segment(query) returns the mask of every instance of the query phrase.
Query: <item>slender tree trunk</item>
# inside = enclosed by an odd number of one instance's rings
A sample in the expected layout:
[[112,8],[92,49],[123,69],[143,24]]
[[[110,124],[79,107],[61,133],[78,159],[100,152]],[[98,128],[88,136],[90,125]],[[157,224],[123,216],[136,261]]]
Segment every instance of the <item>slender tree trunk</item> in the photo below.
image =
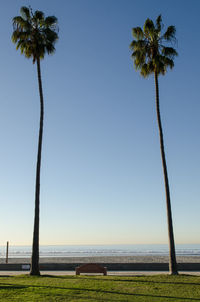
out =
[[157,118],[159,131],[160,141],[160,146],[162,162],[164,177],[165,187],[166,199],[167,215],[168,229],[169,249],[169,270],[170,274],[178,274],[177,267],[175,249],[174,236],[173,231],[172,214],[171,207],[170,194],[168,178],[167,168],[165,156],[164,143],[160,112],[159,99],[158,73],[155,70],[155,75],[154,73],[155,78],[156,98],[156,104]]
[[35,195],[35,211],[34,222],[33,239],[32,250],[31,269],[30,274],[33,275],[40,275],[39,264],[39,218],[40,196],[40,176],[41,162],[42,144],[43,130],[44,108],[43,94],[42,87],[41,73],[40,66],[40,60],[41,59],[37,58],[37,66],[38,80],[40,99],[40,125],[39,129],[38,148],[37,161],[36,174]]

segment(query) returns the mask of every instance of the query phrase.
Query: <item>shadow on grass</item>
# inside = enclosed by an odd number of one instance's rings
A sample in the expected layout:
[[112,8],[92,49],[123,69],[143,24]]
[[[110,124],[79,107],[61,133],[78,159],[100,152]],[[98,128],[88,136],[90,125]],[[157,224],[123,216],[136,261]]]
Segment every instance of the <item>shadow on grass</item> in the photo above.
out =
[[[141,278],[145,276],[137,276],[137,279],[133,280],[125,279],[113,279],[105,277],[101,278],[103,279],[97,278],[95,278],[95,280],[102,281],[122,282],[139,283],[145,283],[160,284],[177,285],[195,285],[200,286],[200,281],[199,283],[189,282],[181,282],[173,280],[171,282],[167,281],[161,281],[145,280],[138,279],[141,277]],[[92,280],[93,275],[91,278],[86,277],[82,276],[75,276],[76,277],[77,277],[84,280]],[[190,277],[189,274],[188,276]]]
[[[127,276],[126,275],[127,279],[121,279],[120,276],[115,276],[118,278],[112,278],[112,276],[102,276],[102,278],[98,278],[94,275],[88,276],[80,275],[82,276],[70,275],[61,275],[63,276],[44,274],[45,275],[36,276],[32,276],[24,274],[25,275],[20,275],[17,277],[25,277],[30,278],[28,277],[35,278],[42,278],[61,279],[71,279],[76,280],[74,279],[81,280],[89,280],[91,281],[94,277],[94,280],[101,281],[121,282],[140,283],[146,283],[159,284],[178,285],[195,285],[200,286],[200,281],[199,283],[191,282],[185,281],[187,282],[182,282],[174,280],[174,276],[170,276],[168,277],[172,277],[171,283],[170,281],[167,281],[141,280],[146,277],[149,278],[146,276],[141,275],[135,276]],[[12,278],[17,276],[3,275],[0,278]],[[181,277],[184,276],[189,278],[196,277],[198,276],[185,275],[181,275]],[[127,278],[132,278],[131,280]],[[133,279],[136,278],[138,279]]]
[[7,290],[14,289],[23,289],[29,287],[26,285],[16,285],[10,284],[4,285],[6,284],[1,285],[0,283],[0,290],[5,289],[9,289]]
[[[3,289],[15,289],[34,288],[40,288],[56,290],[59,289],[64,290],[68,290],[76,292],[89,292],[93,293],[117,295],[129,297],[139,297],[154,298],[158,298],[177,299],[183,301],[200,301],[200,299],[199,298],[181,297],[173,296],[157,295],[147,294],[131,293],[114,291],[110,291],[98,289],[78,288],[50,286],[40,285],[31,285],[33,284],[28,285],[14,284],[16,285],[10,284],[0,284],[0,290]],[[87,299],[94,299],[94,297],[87,297]],[[95,298],[96,300],[100,300],[96,297]],[[110,298],[109,300],[105,299],[110,302]],[[102,300],[102,299],[103,298],[99,299]],[[56,297],[56,292],[55,295]]]

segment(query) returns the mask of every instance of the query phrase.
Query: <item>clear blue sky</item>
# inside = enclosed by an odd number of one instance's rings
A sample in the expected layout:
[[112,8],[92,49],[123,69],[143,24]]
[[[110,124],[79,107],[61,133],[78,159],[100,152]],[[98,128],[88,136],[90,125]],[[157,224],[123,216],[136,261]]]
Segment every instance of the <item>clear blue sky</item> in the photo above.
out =
[[116,0],[18,1],[8,0],[2,5],[0,23],[1,32],[0,105],[0,188],[1,217],[0,222],[0,246],[8,240],[13,244],[32,244],[36,155],[39,120],[39,98],[36,69],[31,60],[25,59],[11,42],[12,26],[12,18],[19,14],[20,6],[31,5],[34,10],[42,10],[47,15],[54,15],[58,18],[60,32],[55,55],[47,57],[42,62],[42,73],[45,107],[44,139],[42,156],[40,244],[104,244],[167,243],[167,231],[165,197],[156,118],[154,82],[153,77],[144,80],[134,69],[130,56],[129,44],[132,40],[131,27],[142,26],[148,17],[154,20],[161,12],[165,26],[175,25],[177,29],[177,50],[179,55],[175,60],[175,68],[164,77],[160,77],[160,98],[173,212],[175,237],[177,243],[200,243],[199,231],[200,227],[200,150],[199,51],[200,47],[199,20],[200,2],[196,0],[189,1],[131,0]]

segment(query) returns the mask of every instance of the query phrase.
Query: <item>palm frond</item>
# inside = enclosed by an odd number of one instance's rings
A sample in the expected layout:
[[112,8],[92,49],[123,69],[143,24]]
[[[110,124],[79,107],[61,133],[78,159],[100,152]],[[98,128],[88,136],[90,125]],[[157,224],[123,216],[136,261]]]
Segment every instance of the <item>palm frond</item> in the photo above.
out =
[[12,35],[11,38],[13,43],[17,43],[18,39],[18,32],[19,31],[15,30]]
[[137,58],[135,58],[134,61],[134,66],[136,70],[141,70],[141,69],[143,65],[141,61]]
[[166,41],[170,41],[175,39],[176,30],[175,26],[169,26],[166,31],[163,35],[163,37]]
[[162,28],[162,17],[163,16],[159,15],[156,20],[156,26],[158,31],[160,32]]
[[54,16],[49,16],[45,18],[45,22],[46,26],[51,26],[57,24],[57,18]]
[[173,59],[174,57],[178,55],[177,51],[173,48],[171,47],[167,47],[163,46],[162,51],[162,53],[163,55]]
[[155,67],[152,60],[150,60],[148,64],[148,66],[149,74],[154,73],[155,69]]
[[30,18],[30,12],[29,8],[28,8],[24,6],[22,7],[21,7],[20,11],[21,15],[24,20],[29,20]]
[[143,30],[147,37],[150,36],[148,37],[152,36],[153,32],[154,32],[155,28],[153,21],[151,19],[147,19],[145,22],[143,29]]
[[166,67],[169,67],[171,70],[174,66],[174,61],[171,59],[164,56],[163,60]]
[[46,45],[46,49],[48,54],[53,54],[55,51],[55,47],[51,44],[53,43],[47,43]]
[[135,50],[137,50],[144,51],[144,50],[147,45],[147,44],[146,40],[140,40],[136,41],[134,39],[130,45],[130,49]]
[[152,62],[150,62],[143,64],[140,72],[140,74],[145,78],[146,78],[153,72],[153,68],[154,68],[152,64]]
[[34,19],[35,17],[36,19],[41,21],[42,20],[44,19],[44,13],[41,11],[35,11],[34,15]]
[[135,44],[138,42],[134,40],[133,40],[129,46],[130,49],[133,50],[134,50],[135,46]]
[[15,43],[19,40],[28,40],[30,36],[30,31],[23,31],[15,30],[13,33],[11,38],[12,38],[13,43]]
[[145,62],[145,64],[143,64],[141,68],[141,72],[140,72],[142,76],[146,78],[147,76],[148,78],[149,72],[148,66]]
[[163,73],[165,68],[164,63],[163,57],[159,54],[157,54],[152,60],[152,62],[154,66],[154,70],[156,70],[158,74],[161,73]]
[[52,43],[56,43],[55,42],[58,38],[58,34],[54,31],[48,28],[45,28],[44,31],[45,36],[46,40],[47,40]]
[[132,32],[133,38],[134,36],[137,40],[142,39],[144,38],[144,34],[141,28],[142,27],[134,27],[136,28],[132,28]]
[[24,19],[20,16],[15,16],[17,17],[14,17],[12,21],[13,23],[13,28],[16,29],[23,30],[29,27],[29,22]]
[[136,66],[137,64],[137,70],[139,65],[140,66],[144,64],[146,60],[146,57],[145,52],[142,52],[137,50],[132,53],[132,58],[134,59]]
[[17,24],[15,25],[20,24],[24,24],[25,22],[25,21],[21,16],[17,16],[12,19],[13,24]]

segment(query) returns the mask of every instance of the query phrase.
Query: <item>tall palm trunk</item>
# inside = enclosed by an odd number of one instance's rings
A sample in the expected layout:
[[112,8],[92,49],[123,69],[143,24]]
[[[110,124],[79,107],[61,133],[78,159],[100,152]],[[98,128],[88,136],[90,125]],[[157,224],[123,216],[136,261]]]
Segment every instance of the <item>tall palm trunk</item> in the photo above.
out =
[[156,100],[156,104],[157,118],[159,131],[160,141],[160,146],[162,162],[164,177],[165,187],[166,199],[167,215],[168,229],[169,249],[169,270],[170,274],[178,274],[177,267],[175,249],[174,237],[173,230],[172,216],[171,207],[170,194],[168,178],[167,168],[165,156],[164,143],[162,127],[160,114],[159,97],[158,75],[156,71],[155,70],[154,77],[155,75]]
[[40,66],[40,58],[37,58],[37,66],[38,80],[40,99],[40,125],[39,130],[38,147],[37,162],[36,175],[35,196],[35,209],[34,226],[33,237],[32,252],[31,269],[30,274],[33,275],[40,275],[39,264],[39,218],[40,196],[40,176],[41,162],[42,144],[43,130],[44,108],[43,94],[42,87],[41,73]]

